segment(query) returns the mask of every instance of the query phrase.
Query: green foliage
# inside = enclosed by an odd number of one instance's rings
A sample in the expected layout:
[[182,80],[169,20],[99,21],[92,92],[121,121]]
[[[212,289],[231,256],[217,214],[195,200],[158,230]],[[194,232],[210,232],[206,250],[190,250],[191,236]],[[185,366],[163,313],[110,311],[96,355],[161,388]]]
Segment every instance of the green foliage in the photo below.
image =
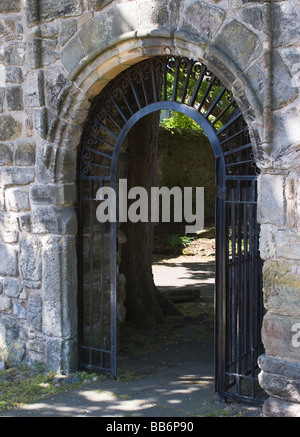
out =
[[192,244],[194,239],[193,237],[183,236],[181,236],[177,234],[173,234],[168,237],[168,243],[171,247],[175,247],[174,248],[179,246],[181,247],[183,246],[184,248]]
[[[170,129],[174,129],[178,128],[183,129],[196,130],[200,129],[199,125],[193,120],[183,114],[176,111],[172,111],[172,116],[161,121],[161,125]],[[208,92],[200,112],[206,112],[211,102],[215,100],[223,87],[223,86],[220,82],[215,84]],[[216,116],[225,108],[232,96],[230,92],[226,91],[218,103],[218,107],[215,108],[215,115],[211,114],[208,118],[212,123],[214,121]],[[195,89],[198,77],[190,77],[188,90],[185,99],[185,103],[188,105],[192,97],[192,94]],[[167,75],[167,97],[171,100],[173,92],[174,82],[174,75],[168,72]],[[198,92],[198,99],[201,100],[209,86],[209,77],[208,77],[202,81],[202,82]],[[183,91],[183,89],[185,82],[185,73],[181,70],[179,71],[178,92],[179,97]],[[218,121],[214,126],[217,131],[223,126],[222,121]],[[234,110],[234,106],[228,109],[227,114],[228,115]],[[199,102],[197,99],[196,103],[196,107]]]
[[161,125],[167,128],[171,129],[175,129],[179,128],[181,129],[198,130],[200,129],[199,125],[193,120],[189,117],[181,113],[176,111],[172,111],[172,115],[170,118],[164,119],[161,121]]

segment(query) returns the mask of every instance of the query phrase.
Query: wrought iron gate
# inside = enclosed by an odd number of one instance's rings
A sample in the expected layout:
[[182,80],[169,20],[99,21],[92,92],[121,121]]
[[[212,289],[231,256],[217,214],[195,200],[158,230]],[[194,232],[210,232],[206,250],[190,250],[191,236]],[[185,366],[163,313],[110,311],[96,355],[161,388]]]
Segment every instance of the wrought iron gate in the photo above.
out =
[[117,281],[117,223],[100,224],[96,219],[96,191],[105,184],[116,189],[118,181],[118,158],[125,137],[136,122],[145,115],[165,109],[181,112],[196,121],[208,137],[214,153],[216,162],[216,183],[218,190],[216,201],[216,276],[215,299],[216,388],[222,398],[231,397],[254,400],[258,397],[255,390],[257,358],[262,351],[262,344],[260,336],[263,312],[261,284],[261,262],[258,250],[258,229],[256,215],[257,170],[253,157],[247,126],[231,93],[202,62],[184,58],[171,56],[151,58],[137,64],[117,76],[102,92],[93,106],[89,122],[82,140],[82,148],[78,179],[79,189],[79,279],[80,285],[79,300],[79,361],[82,369],[105,370],[116,376],[117,302],[118,298]]

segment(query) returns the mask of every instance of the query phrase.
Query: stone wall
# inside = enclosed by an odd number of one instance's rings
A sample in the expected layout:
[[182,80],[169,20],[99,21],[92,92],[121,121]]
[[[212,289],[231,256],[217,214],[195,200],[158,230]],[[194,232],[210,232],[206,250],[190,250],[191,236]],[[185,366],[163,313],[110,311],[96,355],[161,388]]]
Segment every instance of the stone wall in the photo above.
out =
[[[215,214],[215,198],[216,194],[215,175],[215,161],[212,148],[206,136],[201,130],[197,131],[188,131],[184,129],[179,129],[169,130],[161,127],[159,137],[157,163],[157,185],[171,188],[177,186],[182,188],[187,187],[204,187],[204,209],[205,225],[214,222]],[[193,193],[195,200],[195,189]]]
[[266,1],[257,0],[2,0],[0,6],[0,301],[0,342],[1,358],[16,362],[43,362],[55,369],[66,372],[76,365],[77,316],[76,311],[76,244],[77,222],[74,207],[76,203],[76,175],[77,149],[92,100],[115,75],[132,64],[152,55],[172,54],[202,59],[233,92],[250,128],[256,161],[262,171],[259,183],[259,219],[261,223],[261,253],[265,261],[264,274],[265,299],[267,310],[263,330],[266,354],[261,360],[261,384],[271,396],[265,405],[265,414],[300,415],[299,378],[296,371],[300,358],[300,348],[293,343],[295,324],[300,322],[299,304],[300,272],[299,231],[299,143],[299,56],[299,0]]

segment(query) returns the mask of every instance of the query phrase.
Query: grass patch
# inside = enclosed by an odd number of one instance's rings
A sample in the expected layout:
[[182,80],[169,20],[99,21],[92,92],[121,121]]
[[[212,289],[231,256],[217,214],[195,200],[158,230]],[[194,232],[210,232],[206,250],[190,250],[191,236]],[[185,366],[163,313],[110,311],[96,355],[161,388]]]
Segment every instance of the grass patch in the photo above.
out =
[[68,377],[58,377],[54,372],[48,371],[39,366],[32,367],[24,366],[16,366],[0,371],[0,413],[12,408],[31,403],[59,393],[79,387],[89,381],[95,380],[96,374],[88,374],[85,372],[79,372],[71,375],[74,382],[63,383]]

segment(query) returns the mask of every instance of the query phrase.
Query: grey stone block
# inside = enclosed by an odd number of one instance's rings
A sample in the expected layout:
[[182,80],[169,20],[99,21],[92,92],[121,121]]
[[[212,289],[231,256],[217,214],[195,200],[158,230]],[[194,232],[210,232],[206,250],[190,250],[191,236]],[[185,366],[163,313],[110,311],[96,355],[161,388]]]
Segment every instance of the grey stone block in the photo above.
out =
[[36,148],[35,143],[28,143],[24,144],[18,144],[15,151],[15,164],[18,166],[32,166],[35,164],[36,152]]
[[25,61],[25,44],[24,44],[20,42],[13,42],[4,48],[4,64],[7,65],[23,65]]
[[18,303],[14,303],[13,306],[13,314],[16,318],[21,319],[25,319],[26,317],[26,309],[22,304]]
[[7,165],[9,166],[13,164],[13,145],[9,144],[0,144],[0,165]]
[[99,50],[102,44],[108,39],[109,35],[109,31],[107,23],[107,17],[102,15],[95,18],[85,25],[78,33],[78,37],[84,49],[86,55],[90,54],[95,51]]
[[190,6],[185,12],[184,17],[184,21],[185,25],[183,27],[186,31],[191,32],[191,27],[193,27],[195,31],[203,36],[208,39],[210,39],[214,37],[221,26],[226,16],[226,14],[224,10],[218,7],[201,2],[197,1]]
[[0,37],[4,37],[14,32],[15,30],[15,25],[14,21],[9,19],[3,18],[4,19],[0,19]]
[[32,167],[23,168],[11,167],[7,167],[9,168],[4,168],[1,170],[0,179],[0,184],[5,187],[5,186],[14,185],[26,185],[34,181],[35,175],[35,169]]
[[91,9],[95,11],[99,11],[109,4],[112,3],[113,0],[90,0]]
[[0,116],[0,141],[5,141],[12,140],[19,137],[21,135],[22,129],[22,124],[14,119],[11,115],[3,115],[5,116]]
[[9,298],[4,296],[0,296],[0,311],[1,311],[5,312],[10,310],[12,306],[11,298]]
[[244,25],[236,20],[232,20],[221,29],[214,42],[214,45],[225,53],[243,70],[256,58],[262,53],[262,44],[257,35]]
[[54,207],[56,206],[39,206],[33,208],[33,226],[36,233],[40,233],[44,234],[50,233],[62,235],[67,234],[76,234],[77,230],[77,220],[75,212],[72,208]]
[[14,298],[18,298],[22,290],[22,286],[18,280],[14,278],[6,278],[4,282],[4,294],[9,297]]
[[21,9],[21,0],[1,0],[0,7],[0,13],[15,13],[20,11]]
[[85,52],[77,35],[76,37],[72,38],[62,51],[61,56],[61,61],[63,65],[70,75],[75,69],[77,69],[81,62],[84,58],[85,56]]
[[7,67],[6,70],[6,82],[11,83],[22,83],[23,81],[23,75],[22,70],[20,67],[16,67],[14,66],[12,67]]
[[32,288],[36,288],[40,286],[41,282],[42,268],[42,261],[41,257],[42,249],[42,245],[39,239],[32,236],[22,237],[20,244],[20,271],[22,275],[24,284]]
[[72,204],[75,202],[76,194],[76,185],[52,185],[48,184],[46,185],[34,185],[31,187],[30,194],[31,201],[33,204],[46,205],[61,205]]
[[42,301],[40,297],[30,296],[28,300],[27,309],[27,319],[30,324],[35,330],[40,331],[42,330]]
[[29,197],[28,193],[24,190],[18,189],[13,189],[8,189],[6,193],[6,198],[7,206],[8,210],[13,211],[19,212],[20,211],[26,211],[30,210]]
[[44,22],[51,21],[57,18],[64,18],[76,16],[82,14],[82,0],[45,0],[37,2],[32,0],[27,0],[27,19],[28,23],[32,25],[37,22]]
[[17,86],[7,87],[7,96],[6,94],[7,102],[7,106],[9,110],[14,111],[20,110],[23,109],[23,102],[22,87],[18,85]]
[[6,244],[0,244],[0,257],[1,261],[0,266],[0,275],[3,276],[17,276],[18,272],[18,251],[16,248]]

